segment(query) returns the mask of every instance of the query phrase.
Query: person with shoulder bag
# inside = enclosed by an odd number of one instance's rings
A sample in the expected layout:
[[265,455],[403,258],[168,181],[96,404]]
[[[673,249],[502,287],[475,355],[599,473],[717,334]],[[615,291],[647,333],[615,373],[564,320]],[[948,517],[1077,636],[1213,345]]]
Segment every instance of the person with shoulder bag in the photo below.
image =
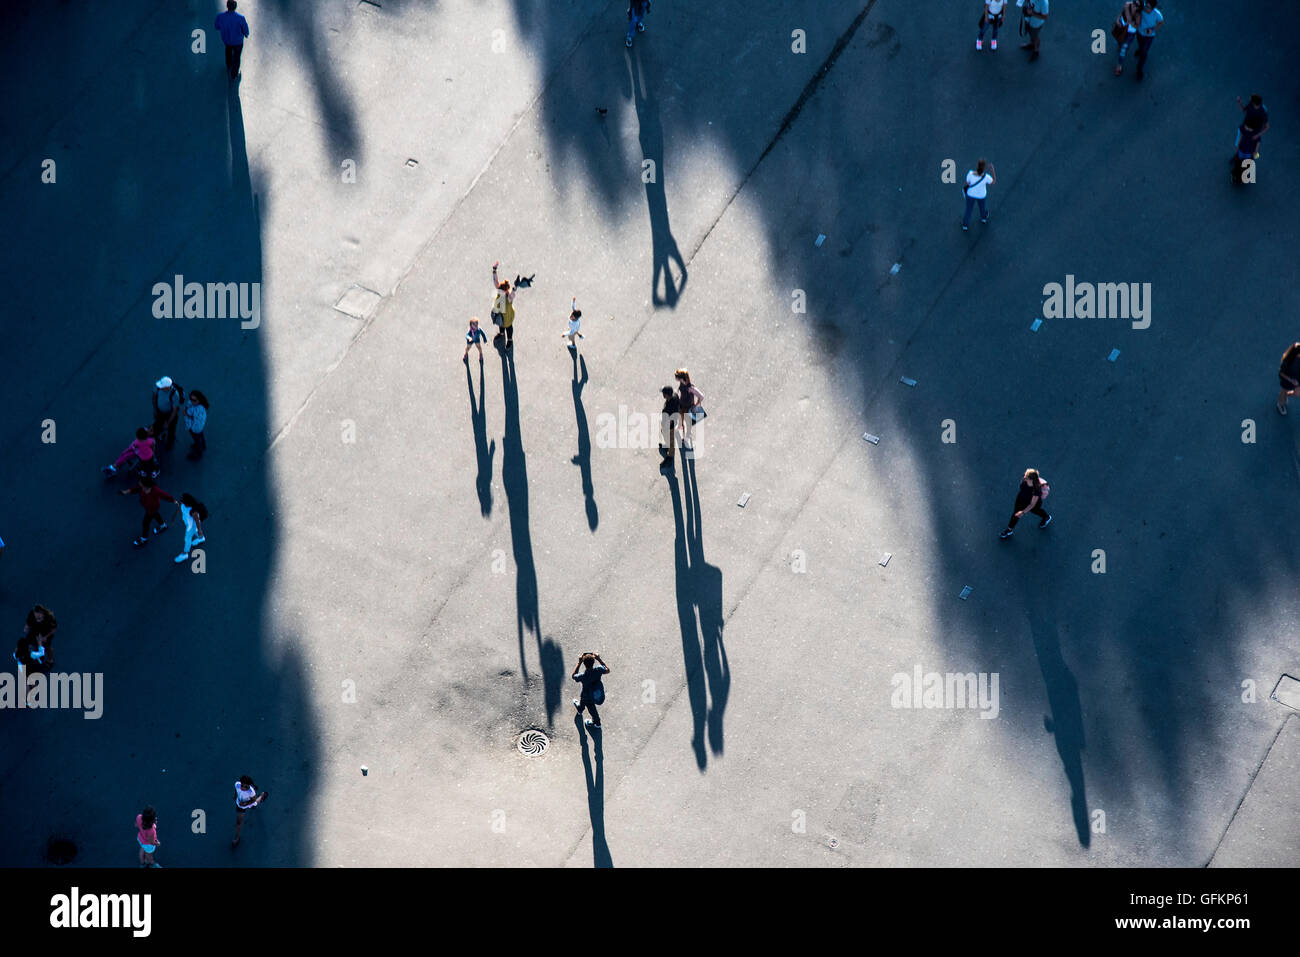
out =
[[1124,59],[1137,34],[1139,20],[1142,7],[1140,0],[1128,0],[1123,6],[1112,28],[1112,35],[1118,46],[1118,61],[1114,71],[1114,76],[1120,76],[1123,72]]
[[975,169],[968,171],[962,191],[965,199],[965,210],[962,223],[963,232],[968,230],[970,217],[974,206],[977,202],[980,210],[980,223],[987,224],[989,217],[985,201],[987,196],[987,187],[996,183],[995,168],[982,157],[978,161]]
[[692,434],[694,425],[708,416],[702,406],[703,394],[692,384],[689,371],[681,367],[674,373],[678,384],[679,402],[682,424],[682,449],[693,450]]

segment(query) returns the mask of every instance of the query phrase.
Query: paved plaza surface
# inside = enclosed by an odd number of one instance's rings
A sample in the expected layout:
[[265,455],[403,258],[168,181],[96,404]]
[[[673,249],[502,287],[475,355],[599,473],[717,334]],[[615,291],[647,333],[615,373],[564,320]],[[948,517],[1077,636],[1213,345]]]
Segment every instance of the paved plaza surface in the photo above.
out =
[[[242,80],[228,87],[212,2],[127,0],[107,10],[77,3],[22,6],[1,40],[9,67],[0,197],[10,219],[3,326],[0,610],[14,640],[35,601],[58,614],[57,669],[104,674],[103,713],[8,711],[0,718],[0,785],[10,808],[39,809],[0,837],[0,865],[42,866],[50,837],[73,839],[83,866],[134,866],[131,823],[145,803],[158,808],[163,866],[1279,866],[1300,860],[1300,725],[1271,693],[1283,674],[1298,675],[1300,416],[1275,412],[1277,359],[1300,334],[1295,295],[1297,96],[1291,59],[1300,10],[1276,6],[1266,18],[1170,0],[1142,84],[1089,48],[1119,3],[1060,3],[1032,64],[1018,48],[1013,8],[998,51],[973,49],[978,2],[921,13],[905,0],[657,1],[629,50],[623,0],[249,1]],[[164,374],[211,399],[206,456],[165,456],[160,485],[208,503],[203,573],[174,562],[180,531],[133,550],[140,507],[98,472],[148,419],[150,384]],[[682,365],[706,396],[697,456],[664,474],[638,426]],[[1042,318],[1045,284],[1150,283],[1150,328],[1119,318]],[[153,287],[183,281],[259,284],[260,318],[155,318]],[[467,317],[487,317],[492,262],[536,280],[518,294],[515,347],[460,362]],[[916,672],[996,677],[990,707],[898,707]],[[1228,183],[1238,97],[1260,92],[1272,114],[1253,186]],[[575,723],[569,672],[588,649],[611,665],[600,733]],[[1026,517],[1009,542],[997,539],[1027,466],[1052,482],[1050,529]],[[958,178],[983,155],[997,166],[988,223],[961,232]],[[233,781],[246,772],[271,793],[231,852]],[[572,295],[584,313],[577,361],[560,340]],[[545,753],[526,757],[515,742],[529,728],[548,735]]]

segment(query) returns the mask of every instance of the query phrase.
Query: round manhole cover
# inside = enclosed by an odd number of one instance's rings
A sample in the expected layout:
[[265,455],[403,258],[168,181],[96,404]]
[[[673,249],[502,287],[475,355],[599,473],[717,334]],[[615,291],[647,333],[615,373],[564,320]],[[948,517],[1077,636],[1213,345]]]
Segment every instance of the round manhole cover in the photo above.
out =
[[52,837],[47,844],[46,857],[49,862],[61,866],[71,863],[77,855],[78,849],[74,841],[60,837]]
[[526,756],[533,757],[539,756],[545,753],[549,746],[549,739],[545,733],[535,729],[530,729],[520,733],[517,744],[518,751]]

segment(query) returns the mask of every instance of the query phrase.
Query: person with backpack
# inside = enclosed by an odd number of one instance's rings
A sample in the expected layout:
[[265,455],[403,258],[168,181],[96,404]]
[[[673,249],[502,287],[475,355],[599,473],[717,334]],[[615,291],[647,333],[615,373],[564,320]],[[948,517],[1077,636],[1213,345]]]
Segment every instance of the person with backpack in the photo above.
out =
[[605,699],[602,677],[611,671],[597,652],[589,652],[581,654],[570,677],[581,685],[581,696],[572,700],[579,716],[585,708],[590,714],[584,720],[584,724],[595,729],[602,728],[596,705],[603,704]]
[[174,562],[182,563],[189,558],[194,546],[202,543],[206,540],[202,525],[209,515],[206,506],[189,493],[184,493],[170,520],[174,521],[179,513],[184,525],[185,535],[183,552],[174,558]]
[[190,392],[185,408],[185,425],[191,437],[192,445],[186,458],[197,461],[206,449],[206,441],[204,433],[209,407],[209,403],[205,395],[200,391],[196,389]]
[[174,446],[175,434],[180,412],[185,400],[184,391],[168,376],[163,376],[155,384],[152,400],[154,415],[153,435],[158,442],[163,442],[163,433],[166,433],[164,447],[169,450]]
[[983,49],[983,39],[986,27],[991,26],[992,30],[990,50],[998,50],[998,32],[1004,21],[1006,0],[984,0],[984,10],[978,23],[979,29],[976,45],[977,51]]
[[504,339],[505,348],[511,349],[513,345],[513,325],[515,314],[513,303],[517,290],[512,290],[508,280],[498,280],[499,261],[492,266],[494,294],[491,306],[491,321],[501,329],[494,337],[494,342]]
[[988,186],[996,183],[995,169],[984,158],[978,160],[976,168],[967,172],[963,189],[963,195],[965,199],[965,208],[962,224],[963,231],[968,231],[969,222],[974,205],[978,203],[980,211],[980,222],[985,225],[988,221],[988,211],[985,203]]
[[1045,511],[1042,504],[1050,490],[1050,486],[1041,477],[1036,469],[1030,467],[1024,473],[1013,508],[1013,513],[1006,527],[999,535],[1000,540],[1008,540],[1014,533],[1014,528],[1020,519],[1027,511],[1040,517],[1040,528],[1045,528],[1052,522],[1052,516]]
[[118,493],[123,496],[137,493],[145,514],[142,520],[140,537],[131,542],[137,547],[141,547],[147,543],[151,527],[156,524],[155,534],[165,531],[168,526],[160,514],[161,500],[176,502],[174,497],[156,485],[151,477],[141,476],[137,484]]

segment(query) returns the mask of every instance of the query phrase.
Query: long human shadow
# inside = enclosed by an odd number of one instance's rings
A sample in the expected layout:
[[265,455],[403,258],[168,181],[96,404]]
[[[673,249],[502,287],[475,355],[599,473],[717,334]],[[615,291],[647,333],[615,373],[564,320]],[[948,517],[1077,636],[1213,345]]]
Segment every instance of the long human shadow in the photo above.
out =
[[1020,580],[1024,583],[1024,598],[1034,650],[1042,677],[1051,713],[1044,717],[1044,729],[1053,736],[1071,792],[1070,807],[1079,842],[1086,849],[1090,844],[1090,832],[1082,754],[1085,747],[1085,733],[1078,684],[1062,654],[1059,615],[1053,612],[1055,584],[1036,554],[1022,556]]
[[521,675],[526,685],[530,683],[524,639],[525,630],[533,635],[537,645],[547,720],[550,725],[559,706],[564,669],[561,649],[555,642],[542,636],[539,619],[539,593],[531,540],[527,467],[520,426],[519,395],[512,351],[498,345],[502,369],[505,423],[502,445],[502,475],[510,522],[512,552],[516,569],[516,622]]
[[723,642],[722,572],[718,567],[708,564],[704,558],[700,516],[700,507],[694,461],[683,452],[680,456],[683,472],[680,493],[675,469],[665,469],[673,506],[675,529],[674,553],[676,601],[682,644],[687,691],[694,723],[692,745],[700,771],[707,767],[706,734],[709,749],[716,756],[724,751],[723,721],[731,679]]
[[[671,230],[664,183],[665,178],[663,134],[656,89],[661,77],[651,57],[642,53],[639,46],[627,55],[631,89],[638,120],[638,134],[643,159],[653,162],[653,170],[641,174],[644,181],[649,174],[649,180],[644,183],[652,236],[653,269],[652,278],[652,301],[654,305],[675,308],[687,282],[686,265]],[[672,266],[675,262],[679,278],[674,279]]]
[[[284,622],[268,623],[268,586],[280,556],[264,444],[240,440],[270,433],[265,327],[274,321],[263,294],[262,327],[241,329],[239,319],[156,318],[153,287],[161,281],[260,283],[265,279],[259,173],[248,153],[238,86],[227,83],[220,43],[199,61],[173,38],[212,26],[213,4],[193,2],[123,10],[118,24],[140,56],[122,56],[122,44],[105,41],[104,23],[74,5],[35,5],[25,10],[23,31],[0,39],[0,51],[16,77],[30,76],[30,102],[43,103],[14,133],[34,154],[20,158],[20,177],[0,180],[0,199],[23,242],[9,249],[9,267],[29,282],[16,284],[0,327],[8,358],[41,371],[18,402],[0,388],[0,402],[28,432],[27,421],[79,422],[47,447],[2,435],[0,452],[27,465],[0,476],[0,500],[29,499],[37,488],[65,503],[58,522],[38,514],[10,513],[4,534],[11,551],[4,570],[11,594],[45,602],[59,615],[59,668],[103,675],[102,717],[89,721],[65,712],[25,713],[0,722],[0,787],[16,807],[41,807],[39,827],[6,829],[0,840],[0,866],[41,864],[46,839],[57,832],[78,844],[78,866],[133,866],[134,849],[118,840],[124,826],[146,803],[156,806],[164,835],[163,866],[310,865],[319,736],[300,644]],[[208,452],[200,464],[186,461],[184,436],[162,459],[164,489],[195,493],[210,509],[203,567],[170,561],[180,544],[175,526],[137,552],[128,545],[139,520],[105,484],[89,473],[121,447],[124,430],[148,420],[148,385],[162,373],[212,399]],[[276,794],[236,855],[230,849],[233,780],[245,772]],[[48,154],[75,172],[42,194],[28,187],[26,169]],[[161,623],[183,639],[141,643],[142,621]],[[207,830],[196,834],[189,825],[196,809],[207,811]],[[93,415],[78,417],[77,406],[88,393],[96,396]],[[141,653],[147,654],[148,691],[141,693]],[[49,323],[17,322],[17,316],[50,315]],[[59,56],[69,48],[87,52],[89,58]]]
[[[571,349],[573,361],[573,377],[571,386],[578,434],[577,454],[571,460],[580,470],[587,519],[590,531],[594,532],[598,524],[598,513],[591,472],[591,449],[588,422],[581,396],[583,390],[589,378],[584,357],[579,357],[576,351]],[[579,366],[581,366],[581,375],[579,378]]]
[[581,713],[575,717],[575,724],[579,735],[586,782],[589,813],[592,830],[593,854],[593,865],[597,868],[610,868],[614,866],[605,833],[604,810],[604,770],[603,765],[602,732],[594,731],[591,735],[593,742],[594,764],[588,748],[588,737]]
[[476,487],[482,515],[486,517],[490,515],[492,508],[492,494],[491,485],[496,444],[494,438],[489,442],[487,435],[485,408],[486,397],[484,389],[483,372],[483,363],[480,359],[479,399],[476,405],[471,369],[466,363],[467,386],[469,394],[471,417],[476,449],[477,468]]

